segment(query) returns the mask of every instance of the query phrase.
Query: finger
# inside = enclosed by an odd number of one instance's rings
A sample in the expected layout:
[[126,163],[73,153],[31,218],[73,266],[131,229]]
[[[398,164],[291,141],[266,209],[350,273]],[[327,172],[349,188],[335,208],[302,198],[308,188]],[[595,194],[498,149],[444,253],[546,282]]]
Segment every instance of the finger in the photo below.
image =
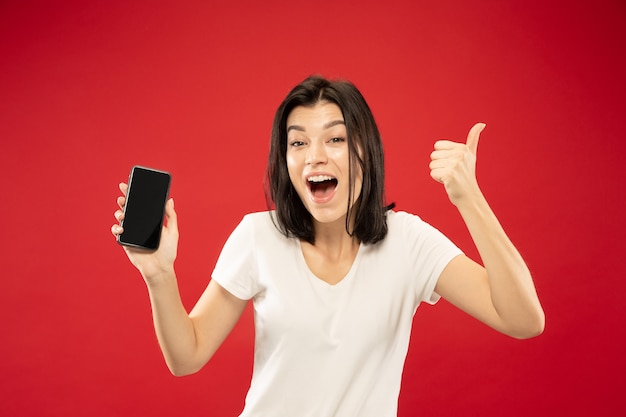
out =
[[[455,158],[459,158],[459,156],[462,152],[461,148],[456,149],[452,148],[450,149],[442,149],[433,151],[430,156],[431,160],[439,160]],[[455,144],[461,147],[466,146],[461,144]]]
[[128,184],[127,184],[123,182],[119,184],[119,188],[121,192],[122,192],[124,196],[126,196],[128,187]]
[[454,148],[457,143],[449,140],[439,140],[435,142],[434,147],[435,150],[449,150]]
[[165,208],[165,214],[166,218],[167,228],[177,232],[178,228],[177,219],[177,215],[174,209],[174,201],[171,197],[167,202]]
[[432,171],[431,169],[430,175],[435,181],[439,183],[444,184],[445,181],[444,174],[441,169],[433,169]]
[[121,196],[117,198],[117,203],[120,208],[123,209],[125,204],[125,197]]
[[429,168],[431,171],[437,169],[449,169],[451,165],[450,161],[447,159],[433,159],[429,164]]
[[475,154],[477,153],[477,150],[479,139],[480,134],[487,124],[481,123],[477,123],[469,131],[467,139],[466,144],[472,153]]
[[117,236],[123,232],[123,228],[118,224],[116,224],[111,227],[111,231],[113,235],[117,237]]
[[117,210],[114,214],[115,218],[120,222],[123,220],[124,216],[124,214],[122,210]]

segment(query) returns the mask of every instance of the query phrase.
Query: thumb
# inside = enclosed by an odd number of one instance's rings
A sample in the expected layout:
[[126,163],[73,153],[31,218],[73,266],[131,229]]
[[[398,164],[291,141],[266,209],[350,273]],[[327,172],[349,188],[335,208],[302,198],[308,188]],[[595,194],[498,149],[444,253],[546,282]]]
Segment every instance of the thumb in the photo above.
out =
[[479,136],[482,131],[487,125],[483,123],[477,123],[469,131],[467,139],[466,144],[473,154],[476,154],[479,140]]
[[177,230],[177,217],[176,213],[174,209],[174,202],[173,198],[170,198],[167,202],[165,208],[165,215],[168,229]]

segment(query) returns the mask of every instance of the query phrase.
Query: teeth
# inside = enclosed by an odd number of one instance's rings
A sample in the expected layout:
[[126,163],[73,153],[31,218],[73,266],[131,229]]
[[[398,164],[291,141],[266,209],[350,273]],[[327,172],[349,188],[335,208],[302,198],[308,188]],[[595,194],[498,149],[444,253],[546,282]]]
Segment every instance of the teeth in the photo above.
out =
[[322,182],[331,180],[335,179],[333,177],[326,175],[315,175],[317,176],[312,176],[308,178],[308,181],[311,182]]

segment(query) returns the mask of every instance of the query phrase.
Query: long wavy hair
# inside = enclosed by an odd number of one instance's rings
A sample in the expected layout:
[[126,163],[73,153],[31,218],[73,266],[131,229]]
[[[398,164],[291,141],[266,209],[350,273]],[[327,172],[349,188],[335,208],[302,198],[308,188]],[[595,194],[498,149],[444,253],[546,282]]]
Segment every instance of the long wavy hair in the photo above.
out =
[[[286,159],[287,145],[287,119],[292,110],[299,106],[312,106],[321,102],[334,103],[341,109],[348,136],[347,140],[349,152],[349,191],[346,224],[347,233],[365,243],[373,244],[383,239],[387,234],[386,211],[394,206],[384,206],[384,156],[381,138],[371,110],[359,90],[350,81],[338,80],[332,81],[319,76],[310,76],[292,89],[276,111],[272,127],[270,149],[267,164],[265,182],[265,192],[268,209],[274,210],[273,219],[276,226],[285,236],[298,238],[314,244],[315,236],[312,216],[305,207],[297,193],[289,177]],[[349,204],[353,200],[355,179],[359,169],[362,173],[362,190],[354,205]]]

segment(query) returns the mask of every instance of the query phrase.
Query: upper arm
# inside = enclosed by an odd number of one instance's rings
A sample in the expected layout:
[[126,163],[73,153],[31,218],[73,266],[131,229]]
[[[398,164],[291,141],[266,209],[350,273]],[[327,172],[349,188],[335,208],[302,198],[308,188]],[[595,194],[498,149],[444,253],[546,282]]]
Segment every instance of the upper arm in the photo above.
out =
[[505,332],[504,324],[493,304],[489,282],[485,268],[464,255],[458,255],[449,262],[442,272],[435,287],[437,293],[453,305],[498,331]]
[[202,358],[203,363],[206,363],[213,355],[232,330],[244,311],[248,301],[237,298],[214,280],[211,280],[204,292],[189,315],[192,321],[196,337],[197,348]]

